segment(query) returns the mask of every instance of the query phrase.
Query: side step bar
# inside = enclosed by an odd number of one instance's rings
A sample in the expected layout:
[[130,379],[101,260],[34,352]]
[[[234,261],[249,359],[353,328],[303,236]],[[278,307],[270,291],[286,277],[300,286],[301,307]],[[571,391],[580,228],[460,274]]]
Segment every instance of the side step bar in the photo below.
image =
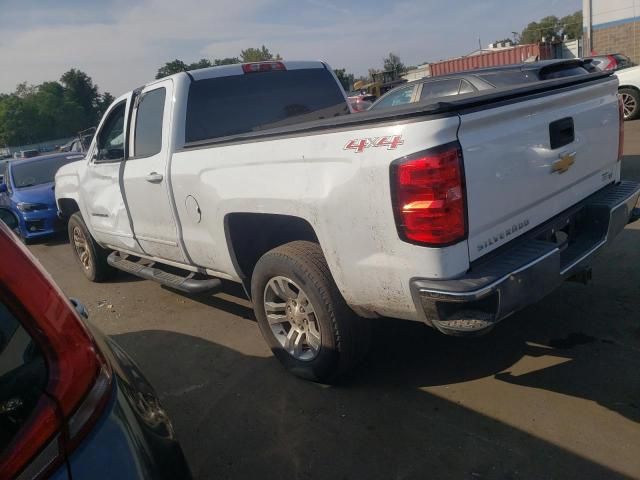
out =
[[192,272],[185,272],[187,276],[182,276],[170,273],[155,266],[155,263],[145,264],[134,261],[128,260],[128,255],[114,251],[108,256],[107,261],[110,266],[142,278],[154,281],[173,289],[186,293],[195,294],[215,291],[221,287],[221,280],[214,278],[198,279],[194,278],[196,274]]

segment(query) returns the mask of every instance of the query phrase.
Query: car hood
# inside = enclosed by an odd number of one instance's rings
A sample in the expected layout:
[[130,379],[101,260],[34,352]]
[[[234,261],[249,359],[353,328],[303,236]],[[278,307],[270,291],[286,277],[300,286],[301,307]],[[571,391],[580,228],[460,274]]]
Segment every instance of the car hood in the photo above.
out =
[[32,203],[40,203],[50,205],[55,205],[54,182],[47,183],[13,190],[12,200],[17,203],[19,202]]

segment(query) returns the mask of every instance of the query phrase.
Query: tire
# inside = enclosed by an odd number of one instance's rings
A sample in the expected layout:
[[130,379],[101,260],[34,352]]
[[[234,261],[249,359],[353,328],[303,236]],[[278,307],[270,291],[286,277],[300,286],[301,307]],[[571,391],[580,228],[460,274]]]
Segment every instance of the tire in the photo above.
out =
[[624,120],[633,120],[640,116],[640,93],[638,90],[631,88],[625,88],[619,88],[619,94],[621,95],[624,107]]
[[[367,352],[370,340],[370,327],[367,321],[356,316],[346,303],[334,282],[319,244],[306,241],[295,241],[276,248],[266,253],[257,263],[252,276],[251,289],[255,312],[262,335],[277,358],[289,372],[301,378],[323,383],[333,383],[343,379],[353,372]],[[293,313],[288,310],[295,301],[275,293],[283,290],[283,285],[286,280],[292,281],[288,286],[290,297],[296,298]],[[297,349],[286,341],[291,335],[298,339],[303,338],[307,345]],[[306,315],[307,329],[305,334],[292,334],[292,330],[298,327],[304,329],[304,320],[299,320]],[[283,323],[273,322],[274,314],[283,317]],[[302,310],[303,305],[307,305],[307,312],[301,313],[295,309]],[[266,317],[271,314],[272,322]],[[282,307],[283,302],[288,306]]]
[[107,263],[107,258],[110,252],[97,244],[89,232],[83,219],[80,213],[76,212],[70,218],[68,224],[68,230],[69,240],[76,259],[81,267],[84,274],[90,281],[99,283],[112,278],[116,270]]

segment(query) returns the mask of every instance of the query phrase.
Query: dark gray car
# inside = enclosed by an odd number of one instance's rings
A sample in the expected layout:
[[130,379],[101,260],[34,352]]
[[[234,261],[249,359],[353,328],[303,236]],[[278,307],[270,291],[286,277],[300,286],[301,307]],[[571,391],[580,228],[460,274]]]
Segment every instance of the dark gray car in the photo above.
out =
[[408,83],[385,94],[372,105],[368,110],[374,110],[419,102],[427,102],[437,99],[467,94],[472,94],[483,91],[533,82],[590,73],[582,60],[554,60],[475,70],[434,77],[425,78]]

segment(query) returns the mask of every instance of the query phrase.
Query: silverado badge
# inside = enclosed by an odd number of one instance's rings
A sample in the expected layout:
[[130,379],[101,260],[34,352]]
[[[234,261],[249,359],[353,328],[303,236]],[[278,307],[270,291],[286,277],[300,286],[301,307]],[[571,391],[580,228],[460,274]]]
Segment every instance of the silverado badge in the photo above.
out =
[[561,154],[560,159],[556,161],[552,164],[552,173],[557,173],[561,174],[567,172],[576,161],[576,152],[572,152],[574,153],[569,153]]

